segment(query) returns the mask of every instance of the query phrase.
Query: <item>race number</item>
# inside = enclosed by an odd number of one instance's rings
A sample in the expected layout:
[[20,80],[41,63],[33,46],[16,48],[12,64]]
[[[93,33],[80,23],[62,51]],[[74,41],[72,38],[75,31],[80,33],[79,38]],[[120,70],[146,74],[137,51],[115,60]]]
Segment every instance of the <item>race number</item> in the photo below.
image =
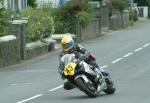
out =
[[67,75],[65,76],[70,75],[72,76],[73,74],[74,76],[76,64],[74,63],[70,63],[66,65],[64,69],[64,75]]

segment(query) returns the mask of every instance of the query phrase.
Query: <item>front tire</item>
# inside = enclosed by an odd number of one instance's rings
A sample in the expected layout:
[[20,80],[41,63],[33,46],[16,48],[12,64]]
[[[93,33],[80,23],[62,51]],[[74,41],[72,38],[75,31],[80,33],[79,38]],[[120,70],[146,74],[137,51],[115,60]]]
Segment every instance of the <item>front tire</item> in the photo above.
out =
[[117,90],[116,89],[112,80],[109,80],[109,83],[107,83],[107,87],[104,91],[105,93],[109,95],[110,94],[115,94],[113,93]]
[[90,90],[88,86],[84,81],[82,78],[77,78],[75,81],[75,83],[79,89],[89,96],[90,97],[94,97],[92,98],[97,97],[98,93],[97,95],[96,90],[94,91],[95,90]]

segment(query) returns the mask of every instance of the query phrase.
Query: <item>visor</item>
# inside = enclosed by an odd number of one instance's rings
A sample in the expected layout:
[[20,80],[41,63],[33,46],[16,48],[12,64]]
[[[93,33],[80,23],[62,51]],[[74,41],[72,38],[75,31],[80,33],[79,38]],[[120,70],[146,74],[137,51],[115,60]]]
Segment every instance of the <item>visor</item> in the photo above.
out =
[[71,42],[64,44],[62,44],[63,48],[64,49],[68,49],[72,47],[73,47],[74,44],[71,40]]
[[68,43],[69,44],[65,44],[61,45],[63,46],[63,49],[67,49],[71,47],[72,45]]

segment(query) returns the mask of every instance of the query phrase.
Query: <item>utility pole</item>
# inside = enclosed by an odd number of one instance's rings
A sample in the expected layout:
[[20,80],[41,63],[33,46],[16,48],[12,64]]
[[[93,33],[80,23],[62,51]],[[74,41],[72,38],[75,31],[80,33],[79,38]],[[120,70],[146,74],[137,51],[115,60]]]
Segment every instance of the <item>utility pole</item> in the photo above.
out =
[[147,0],[148,8],[148,16],[150,19],[150,0]]
[[134,6],[134,0],[130,0],[131,4],[131,8],[135,7]]

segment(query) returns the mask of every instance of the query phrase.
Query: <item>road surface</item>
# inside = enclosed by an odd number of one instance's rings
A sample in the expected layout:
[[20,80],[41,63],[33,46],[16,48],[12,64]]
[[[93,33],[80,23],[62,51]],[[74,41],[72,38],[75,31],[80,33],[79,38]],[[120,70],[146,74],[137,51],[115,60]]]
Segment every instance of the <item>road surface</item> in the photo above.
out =
[[140,25],[123,30],[114,32],[98,38],[82,43],[82,45],[91,51],[95,53],[97,57],[97,61],[101,66],[101,67],[110,72],[115,82],[117,88],[115,94],[111,95],[107,95],[103,93],[96,98],[89,98],[83,93],[76,89],[70,90],[72,91],[67,91],[62,88],[63,81],[61,80],[59,75],[57,71],[58,60],[59,50],[52,53],[44,55],[34,59],[28,61],[24,61],[23,63],[8,67],[0,69],[0,103],[67,103],[80,103],[78,102],[87,103],[150,103],[150,88],[149,90],[150,82],[150,22],[148,21]]

